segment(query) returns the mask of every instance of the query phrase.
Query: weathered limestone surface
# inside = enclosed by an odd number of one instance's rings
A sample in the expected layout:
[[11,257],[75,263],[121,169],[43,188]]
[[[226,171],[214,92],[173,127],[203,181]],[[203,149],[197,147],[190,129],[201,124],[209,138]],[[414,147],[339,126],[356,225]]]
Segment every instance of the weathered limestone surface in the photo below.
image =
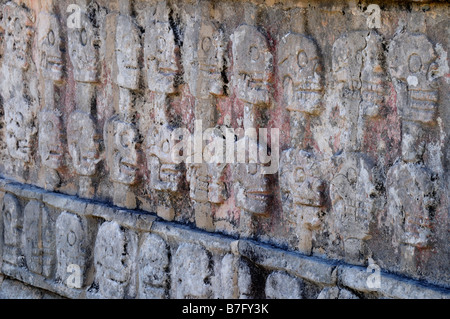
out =
[[449,4],[445,1],[403,1],[251,0],[231,1],[195,0],[64,0],[60,1],[0,0],[0,298],[288,298],[303,299],[408,298],[449,298],[450,131]]

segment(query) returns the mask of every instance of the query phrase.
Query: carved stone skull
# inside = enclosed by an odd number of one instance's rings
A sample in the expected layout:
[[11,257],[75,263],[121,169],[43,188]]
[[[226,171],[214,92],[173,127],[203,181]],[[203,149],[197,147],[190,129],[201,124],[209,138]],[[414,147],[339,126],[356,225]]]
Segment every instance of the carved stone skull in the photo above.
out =
[[86,225],[82,218],[74,214],[67,212],[63,212],[57,217],[55,232],[56,236],[57,268],[56,277],[60,279],[65,283],[70,273],[67,272],[69,265],[76,265],[80,267],[82,278],[80,284],[83,285],[85,276],[86,275],[88,243]]
[[433,213],[437,205],[436,194],[436,187],[433,175],[429,170],[420,166],[410,163],[401,163],[392,167],[388,174],[386,185],[387,189],[388,214],[393,228],[396,242],[418,247],[429,247],[432,234]]
[[397,92],[400,96],[407,96],[402,98],[399,106],[400,114],[404,120],[428,124],[434,122],[438,107],[439,95],[435,73],[438,67],[436,61],[437,56],[434,48],[432,44],[424,34],[417,34],[403,33],[394,38],[390,46],[388,61],[391,75],[395,80]]
[[127,233],[114,221],[112,222],[106,222],[101,225],[98,232],[95,244],[94,255],[94,259],[98,282],[101,295],[105,298],[116,298],[121,299],[125,297],[128,280],[130,279],[130,269],[131,271],[130,257],[126,249],[128,242]]
[[20,263],[19,259],[22,254],[22,245],[23,223],[23,212],[20,204],[17,198],[13,195],[9,194],[5,194],[1,208],[2,209],[3,223],[3,260],[8,263],[14,266],[18,266]]
[[42,111],[39,115],[39,152],[43,165],[56,170],[62,167],[64,163],[64,150],[62,138],[62,120],[56,111]]
[[12,158],[28,163],[31,161],[33,147],[33,143],[37,130],[35,126],[35,118],[29,106],[25,100],[18,98],[13,98],[5,103],[6,140],[8,152]]
[[283,85],[284,98],[288,111],[297,112],[301,112],[314,115],[319,113],[322,108],[322,100],[324,91],[323,76],[323,67],[319,50],[317,44],[312,40],[304,35],[289,33],[281,39],[278,51],[278,60],[280,79]]
[[74,79],[79,82],[93,83],[98,81],[99,73],[99,54],[100,38],[98,33],[98,29],[94,23],[86,13],[82,12],[80,16],[81,28],[69,28],[68,33],[68,41],[69,55],[73,65]]
[[106,154],[106,161],[110,170],[110,179],[114,182],[127,185],[132,185],[137,181],[138,161],[137,141],[138,137],[138,132],[134,125],[119,120],[118,118],[114,117],[105,124],[105,130],[104,134],[105,138]]
[[343,97],[352,100],[361,101],[362,115],[372,117],[378,115],[379,109],[384,103],[383,97],[386,93],[385,85],[386,77],[382,58],[383,54],[382,41],[381,37],[374,31],[353,31],[345,34],[336,41],[333,46],[332,64],[333,76],[336,83],[343,91]]
[[99,139],[94,120],[91,115],[79,111],[75,111],[70,115],[67,130],[68,146],[70,155],[72,159],[72,164],[78,174],[82,176],[91,176],[95,174],[97,168],[97,164],[101,161],[99,151],[99,145],[100,147]]
[[198,53],[199,75],[196,92],[196,96],[199,98],[207,98],[211,95],[216,96],[220,96],[224,94],[223,85],[222,73],[224,66],[224,53],[223,34],[222,30],[218,28],[211,22],[204,21],[201,25],[199,33]]
[[325,183],[320,177],[321,173],[319,164],[315,159],[313,155],[305,151],[294,149],[290,149],[283,157],[281,176],[281,181],[282,191],[291,194],[294,205],[321,207],[324,205],[326,199],[325,194]]
[[134,90],[138,89],[140,72],[139,66],[139,62],[141,47],[140,32],[138,27],[130,17],[120,15],[117,22],[116,45],[116,59],[118,68],[117,83],[119,86],[127,89]]
[[4,55],[6,58],[6,63],[11,67],[26,70],[29,65],[29,59],[31,47],[31,38],[33,34],[33,21],[32,13],[25,8],[18,5],[11,1],[3,6],[3,17],[5,33],[5,44]]
[[151,173],[150,188],[155,190],[174,193],[178,192],[182,185],[184,177],[184,168],[183,163],[176,163],[173,158],[173,152],[176,141],[172,139],[172,134],[173,130],[170,126],[157,124],[150,127],[146,142],[147,152],[148,168]]
[[176,78],[179,72],[178,55],[179,48],[175,40],[175,36],[172,28],[168,22],[156,22],[147,28],[145,36],[145,46],[144,51],[145,61],[145,65],[147,72],[147,76],[148,88],[153,92],[165,94],[170,94],[176,92]]
[[[273,200],[273,192],[272,188],[275,176],[271,174],[262,174],[265,164],[260,163],[255,156],[255,154],[248,154],[248,162],[235,164],[234,174],[235,186],[236,206],[251,214],[258,215],[265,215],[268,213]],[[249,145],[255,142],[245,137],[243,139],[236,141],[238,149],[242,149],[243,141],[247,140]],[[257,143],[257,153],[261,153],[259,149],[261,146]],[[248,149],[254,149],[250,145]]]
[[63,58],[64,42],[62,38],[60,22],[56,15],[43,12],[39,13],[38,35],[39,57],[39,63],[40,71],[44,79],[47,79],[58,82],[62,80],[64,71],[64,62]]
[[244,25],[240,25],[232,36],[233,72],[233,80],[237,95],[239,99],[245,102],[256,105],[262,104],[266,105],[270,102],[269,85],[272,75],[272,68],[273,58],[269,48],[268,39],[255,27]]

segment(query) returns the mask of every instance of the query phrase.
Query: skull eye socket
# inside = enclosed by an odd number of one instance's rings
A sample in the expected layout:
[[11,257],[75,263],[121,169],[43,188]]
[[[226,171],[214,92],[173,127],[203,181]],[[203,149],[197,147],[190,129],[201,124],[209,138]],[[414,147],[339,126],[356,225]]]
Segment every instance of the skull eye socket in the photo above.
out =
[[408,64],[410,72],[415,73],[419,72],[422,68],[422,60],[420,56],[416,54],[412,54],[409,58]]
[[212,41],[210,37],[205,37],[204,39],[203,37],[202,44],[202,50],[205,52],[209,52],[212,46]]
[[85,29],[82,29],[81,33],[80,31],[80,43],[84,46],[86,46],[87,42],[87,33]]
[[303,183],[305,181],[306,177],[306,175],[303,169],[301,168],[297,168],[294,174],[294,176],[295,182],[299,183]]
[[260,52],[259,48],[255,45],[251,45],[249,49],[249,55],[252,61],[258,61],[260,58]]
[[304,68],[308,65],[309,59],[308,61],[308,57],[305,51],[299,51],[297,55],[297,63],[300,68]]
[[50,30],[47,36],[48,41],[51,46],[53,46],[55,43],[55,35],[53,30]]
[[251,175],[255,175],[258,171],[258,167],[256,163],[249,163],[247,166],[248,173]]

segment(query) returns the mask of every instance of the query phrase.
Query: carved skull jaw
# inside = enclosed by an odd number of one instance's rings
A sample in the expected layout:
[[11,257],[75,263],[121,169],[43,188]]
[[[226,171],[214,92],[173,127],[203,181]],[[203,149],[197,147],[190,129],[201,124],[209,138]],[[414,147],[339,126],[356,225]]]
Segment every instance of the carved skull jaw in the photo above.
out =
[[74,77],[77,82],[94,83],[98,81],[99,67],[99,50],[100,40],[97,34],[98,31],[85,13],[81,15],[81,29],[71,28],[68,33],[69,54],[73,65]]
[[139,54],[141,46],[139,30],[137,26],[131,18],[122,15],[118,17],[116,40],[116,59],[118,68],[117,83],[120,87],[126,88],[132,90],[138,89],[139,85],[140,70],[139,67]]

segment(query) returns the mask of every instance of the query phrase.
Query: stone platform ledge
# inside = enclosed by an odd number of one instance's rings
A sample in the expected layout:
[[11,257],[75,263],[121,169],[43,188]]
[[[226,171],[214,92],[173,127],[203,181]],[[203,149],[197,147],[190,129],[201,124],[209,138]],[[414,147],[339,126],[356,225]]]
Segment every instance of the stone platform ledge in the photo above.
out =
[[[127,228],[139,232],[156,234],[162,238],[168,243],[178,245],[187,243],[201,246],[217,255],[232,254],[246,259],[269,272],[284,272],[292,276],[309,282],[321,288],[337,287],[341,289],[349,289],[361,295],[371,294],[381,298],[420,299],[450,299],[450,289],[443,287],[425,284],[419,281],[395,275],[380,271],[380,288],[369,288],[367,283],[372,273],[363,267],[350,265],[337,261],[311,256],[307,256],[250,240],[233,238],[225,235],[210,233],[184,225],[159,219],[156,215],[152,214],[126,210],[67,195],[49,192],[34,186],[26,185],[0,178],[0,192],[10,193],[24,199],[37,200],[62,211],[72,212],[87,217],[97,217],[109,221],[114,221]],[[4,275],[17,280],[25,284],[69,298],[78,299],[93,298],[88,286],[80,289],[71,289],[61,283],[30,272],[24,267],[15,267],[3,263],[2,270]]]

